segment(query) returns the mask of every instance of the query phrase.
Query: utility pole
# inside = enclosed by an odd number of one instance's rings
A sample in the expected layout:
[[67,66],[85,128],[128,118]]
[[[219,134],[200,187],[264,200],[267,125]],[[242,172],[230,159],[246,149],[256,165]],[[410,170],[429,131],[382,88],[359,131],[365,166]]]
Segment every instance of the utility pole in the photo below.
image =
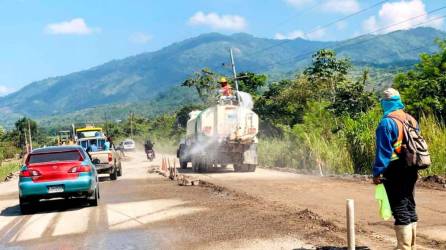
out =
[[108,124],[107,113],[108,112],[104,111],[104,115],[105,125],[105,129],[106,135],[110,134],[108,132]]
[[29,154],[28,138],[28,136],[26,132],[26,130],[22,131],[24,132],[24,138],[25,148],[26,154]]
[[236,89],[236,93],[237,101],[240,102],[239,94],[238,83],[236,70],[234,57],[233,54],[232,48],[230,48],[230,51],[231,63],[234,79]]
[[32,135],[31,130],[30,121],[28,118],[28,125],[29,141],[30,150],[31,152],[33,147],[32,144],[32,137],[31,133]]
[[133,112],[130,112],[130,123],[131,137],[133,140]]

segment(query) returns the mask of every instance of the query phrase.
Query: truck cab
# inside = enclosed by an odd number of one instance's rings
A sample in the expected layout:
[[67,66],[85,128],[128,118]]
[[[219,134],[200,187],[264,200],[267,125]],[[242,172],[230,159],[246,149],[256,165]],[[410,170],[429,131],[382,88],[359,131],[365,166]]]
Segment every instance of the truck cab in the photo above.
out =
[[94,137],[90,138],[86,138],[78,139],[77,143],[83,148],[85,149],[91,158],[92,162],[94,163],[99,174],[109,174],[111,180],[116,180],[118,176],[122,175],[121,157],[119,153],[115,150],[114,145],[110,145],[110,144],[105,137]]

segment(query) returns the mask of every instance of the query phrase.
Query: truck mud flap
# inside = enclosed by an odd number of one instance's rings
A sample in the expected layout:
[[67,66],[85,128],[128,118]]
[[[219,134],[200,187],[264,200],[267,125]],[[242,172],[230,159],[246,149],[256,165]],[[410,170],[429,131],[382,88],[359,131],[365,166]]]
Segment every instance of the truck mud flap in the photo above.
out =
[[257,145],[255,144],[253,144],[249,146],[249,147],[245,152],[244,150],[243,157],[243,164],[257,165],[258,164],[257,149]]

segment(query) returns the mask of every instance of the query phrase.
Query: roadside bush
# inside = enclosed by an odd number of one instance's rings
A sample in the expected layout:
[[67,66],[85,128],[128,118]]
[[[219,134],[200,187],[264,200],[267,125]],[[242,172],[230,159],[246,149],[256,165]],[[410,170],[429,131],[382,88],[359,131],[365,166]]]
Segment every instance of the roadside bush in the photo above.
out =
[[446,128],[444,124],[436,119],[432,116],[422,116],[419,122],[422,134],[425,138],[428,144],[430,153],[431,153],[432,165],[430,168],[421,172],[422,175],[441,175],[446,176]]
[[346,145],[351,158],[355,173],[362,174],[369,174],[373,165],[375,153],[375,131],[382,115],[382,113],[378,107],[366,113],[359,113],[356,118],[344,117],[342,122],[343,126],[342,130],[339,132],[339,136],[345,137]]
[[13,173],[19,170],[20,164],[19,162],[15,161],[13,162],[6,162],[0,163],[0,182],[2,182],[8,174]]

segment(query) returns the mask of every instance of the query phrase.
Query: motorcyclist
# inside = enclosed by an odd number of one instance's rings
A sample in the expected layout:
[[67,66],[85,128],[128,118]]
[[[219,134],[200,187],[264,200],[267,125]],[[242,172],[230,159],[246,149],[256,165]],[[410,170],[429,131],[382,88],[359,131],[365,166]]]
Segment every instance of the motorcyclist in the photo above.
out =
[[146,154],[149,154],[147,153],[152,152],[154,159],[155,157],[155,151],[153,150],[154,144],[154,142],[153,144],[149,138],[145,143],[144,146]]

